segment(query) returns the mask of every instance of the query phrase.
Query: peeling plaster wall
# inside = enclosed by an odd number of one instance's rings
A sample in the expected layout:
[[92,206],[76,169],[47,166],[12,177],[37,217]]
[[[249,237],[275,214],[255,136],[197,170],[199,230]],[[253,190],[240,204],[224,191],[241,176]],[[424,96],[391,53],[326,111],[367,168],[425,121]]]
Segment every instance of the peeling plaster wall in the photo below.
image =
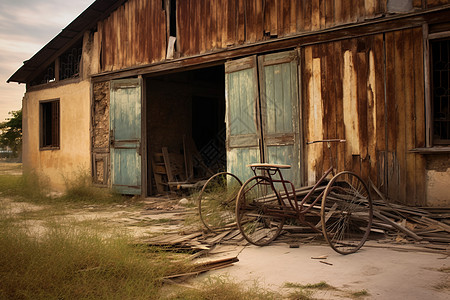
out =
[[441,155],[429,155],[427,158],[426,172],[427,184],[427,206],[432,206],[434,207],[439,206],[444,207],[448,207],[450,203],[450,154],[443,154]]
[[[52,189],[62,192],[65,188],[64,180],[73,178],[81,172],[89,172],[90,168],[90,81],[82,81],[78,83],[69,84],[54,88],[37,91],[27,92],[23,100],[23,164],[25,170],[31,170],[48,178]],[[39,150],[39,101],[47,100],[60,99],[60,149],[56,150]]]

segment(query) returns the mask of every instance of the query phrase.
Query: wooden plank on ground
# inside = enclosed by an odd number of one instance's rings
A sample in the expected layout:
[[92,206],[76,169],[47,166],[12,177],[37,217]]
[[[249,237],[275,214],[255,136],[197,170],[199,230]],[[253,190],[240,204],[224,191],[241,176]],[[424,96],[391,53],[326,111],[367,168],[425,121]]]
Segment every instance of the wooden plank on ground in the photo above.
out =
[[394,227],[398,230],[410,237],[418,241],[422,240],[423,238],[419,236],[410,230],[405,227],[400,225],[386,217],[379,212],[377,211],[373,211],[373,215],[379,219],[385,222]]

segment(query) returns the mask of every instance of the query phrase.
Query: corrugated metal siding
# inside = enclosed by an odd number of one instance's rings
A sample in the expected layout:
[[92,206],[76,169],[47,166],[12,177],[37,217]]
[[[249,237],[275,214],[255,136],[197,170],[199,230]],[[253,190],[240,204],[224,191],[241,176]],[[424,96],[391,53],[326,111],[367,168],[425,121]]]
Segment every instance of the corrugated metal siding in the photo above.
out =
[[[425,200],[425,161],[423,156],[407,152],[408,150],[425,145],[424,99],[422,28],[415,28],[378,35],[305,47],[303,54],[303,101],[305,137],[306,141],[324,138],[339,138],[348,140],[345,144],[333,145],[333,152],[337,158],[338,170],[350,169],[360,174],[366,179],[370,179],[394,199],[410,204],[423,205]],[[329,166],[327,149],[322,144],[306,146],[307,173],[308,183],[314,182]],[[386,81],[386,96],[384,91]]]

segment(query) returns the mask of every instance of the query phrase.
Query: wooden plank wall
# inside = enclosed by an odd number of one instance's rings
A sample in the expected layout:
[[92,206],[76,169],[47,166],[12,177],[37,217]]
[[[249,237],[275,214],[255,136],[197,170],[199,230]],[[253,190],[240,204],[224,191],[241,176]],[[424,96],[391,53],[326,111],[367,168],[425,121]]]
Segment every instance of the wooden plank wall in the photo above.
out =
[[[177,20],[177,44],[176,48],[178,56],[191,56],[227,48],[305,32],[321,30],[345,24],[355,23],[381,17],[387,13],[387,0],[218,0],[214,1],[202,0],[178,0],[176,16]],[[166,12],[161,1],[137,0],[128,0],[106,19],[98,23],[101,47],[101,71],[109,71],[166,60],[167,35]],[[415,10],[431,8],[448,4],[450,0],[413,0],[413,6]]]
[[346,23],[351,23],[380,16],[386,9],[385,1],[381,0],[267,0],[221,0],[215,1],[195,0],[178,1],[177,13],[179,50],[181,54],[185,56],[200,53],[204,53],[216,49],[221,49],[241,44],[262,41],[274,37],[280,37],[307,31],[323,29]]
[[119,70],[127,67],[157,62],[165,59],[166,49],[166,17],[161,1],[135,0],[129,0],[115,11],[106,19],[98,23],[98,30],[100,34],[101,54],[101,70],[106,71]]
[[[233,46],[261,41],[276,37],[281,37],[297,33],[328,28],[347,23],[352,23],[379,16],[386,11],[386,5],[384,0],[225,0],[210,1],[206,0],[177,0],[177,48],[179,56],[189,56],[208,52]],[[98,28],[101,47],[101,71],[107,71],[118,70],[129,67],[161,61],[165,59],[167,40],[166,12],[163,8],[161,1],[136,0],[129,0],[115,11],[106,19],[98,23]]]
[[[423,4],[424,8],[431,8],[444,5],[449,4],[450,2],[449,0],[415,0],[414,2],[424,3]],[[415,7],[417,7],[416,5]]]
[[[302,52],[303,107],[305,124],[305,142],[325,138],[334,138],[347,139],[346,143],[331,146],[338,170],[351,169],[366,179],[370,179],[392,199],[413,205],[425,205],[425,162],[423,156],[407,152],[408,150],[425,145],[422,34],[421,28],[416,28],[354,39],[340,41],[305,47]],[[310,185],[330,166],[328,149],[320,144],[306,145],[307,178]]]

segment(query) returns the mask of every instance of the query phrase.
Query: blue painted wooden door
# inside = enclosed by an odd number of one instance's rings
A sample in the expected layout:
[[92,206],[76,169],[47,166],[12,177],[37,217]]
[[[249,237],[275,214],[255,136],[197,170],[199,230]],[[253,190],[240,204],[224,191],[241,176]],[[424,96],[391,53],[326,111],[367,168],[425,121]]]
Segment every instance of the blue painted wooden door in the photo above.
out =
[[252,174],[247,164],[257,162],[264,162],[280,164],[288,164],[293,167],[289,170],[283,170],[286,179],[291,180],[297,187],[302,183],[300,162],[301,152],[299,98],[298,85],[298,58],[297,51],[284,52],[260,56],[254,56],[226,63],[225,69],[226,75],[227,134],[227,171],[234,173],[242,180],[248,179]]
[[142,79],[132,79],[116,80],[111,82],[110,121],[110,129],[111,175],[112,187],[120,193],[127,194],[137,195],[141,194],[141,93]]
[[227,149],[227,170],[239,177],[241,181],[245,181],[253,175],[247,164],[260,162],[260,143],[259,102],[259,97],[257,77],[257,60],[256,56],[246,58],[228,62],[225,66],[226,99]]
[[265,55],[258,58],[260,82],[261,115],[264,161],[268,163],[286,164],[291,165],[291,169],[282,171],[285,178],[293,182],[296,186],[300,186],[302,182],[301,173],[300,156],[301,152],[299,99],[298,94],[298,56],[297,51],[285,52]]

